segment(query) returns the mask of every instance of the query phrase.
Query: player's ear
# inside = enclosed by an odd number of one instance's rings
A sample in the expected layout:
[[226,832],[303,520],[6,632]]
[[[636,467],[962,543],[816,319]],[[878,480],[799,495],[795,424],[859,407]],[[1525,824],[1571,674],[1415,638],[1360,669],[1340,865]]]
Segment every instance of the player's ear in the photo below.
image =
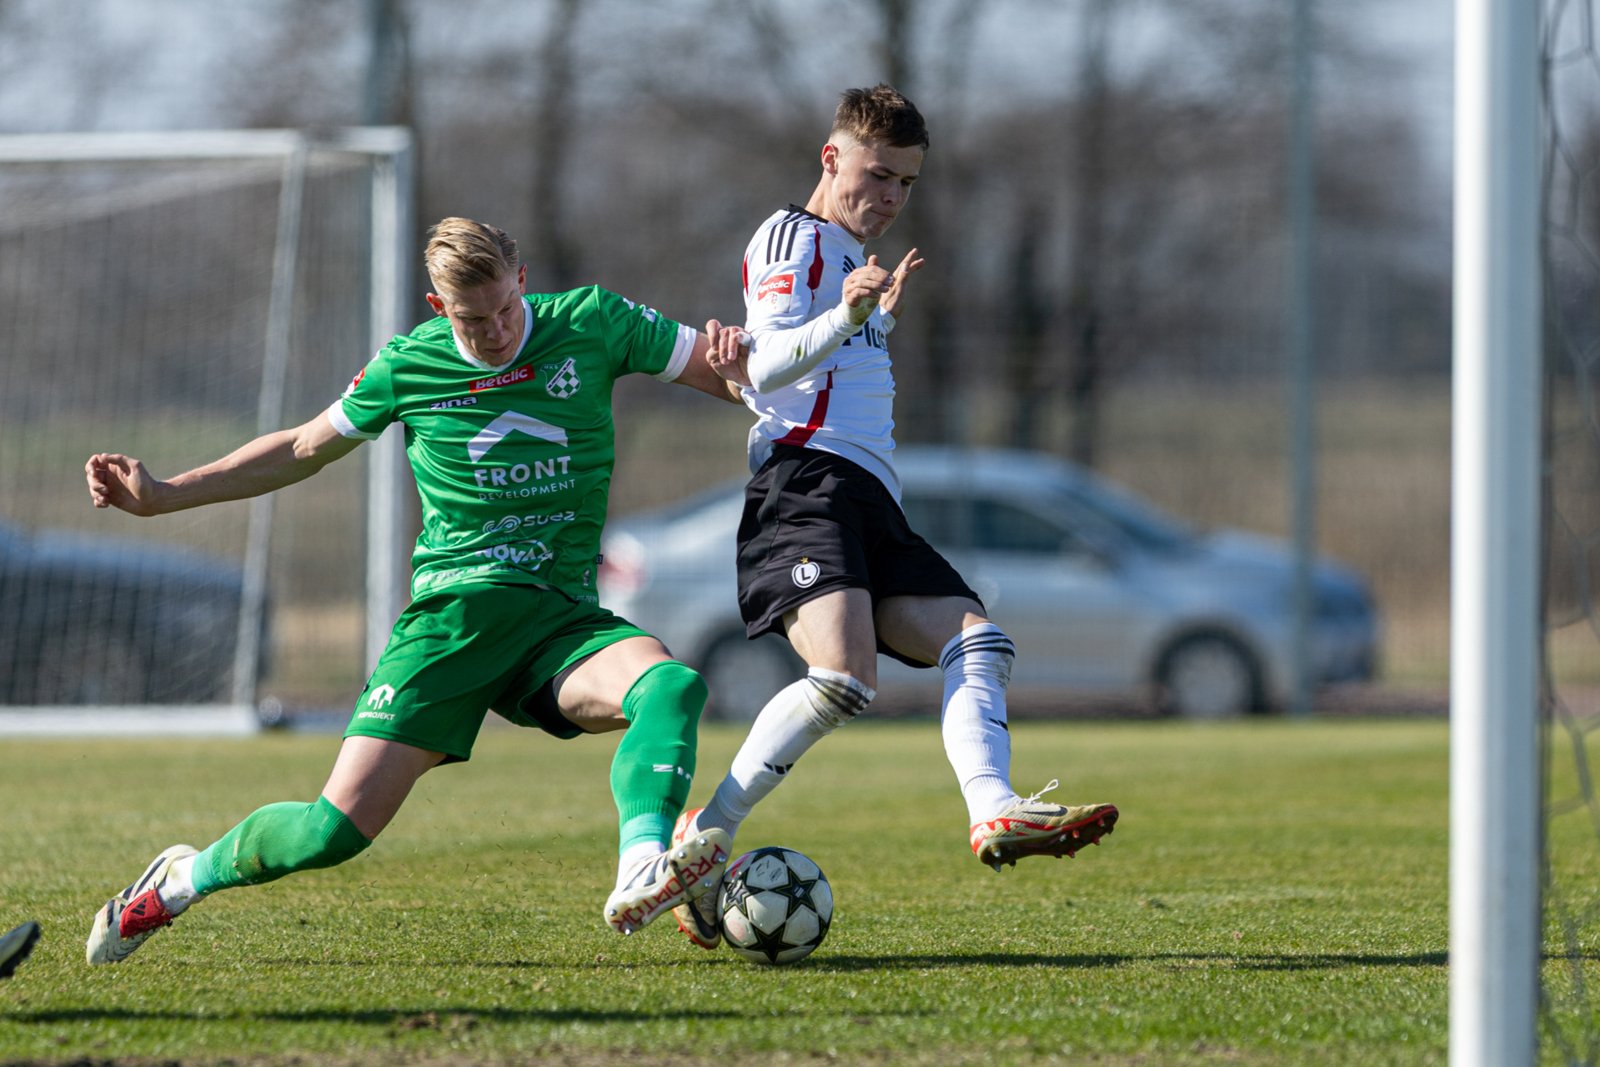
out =
[[442,315],[446,314],[445,305],[443,299],[438,295],[432,292],[425,294],[425,299],[437,314]]
[[821,151],[821,161],[824,171],[831,175],[836,175],[838,170],[839,149],[833,143],[825,143]]
[[526,263],[519,264],[518,271],[518,283],[519,293],[526,293]]

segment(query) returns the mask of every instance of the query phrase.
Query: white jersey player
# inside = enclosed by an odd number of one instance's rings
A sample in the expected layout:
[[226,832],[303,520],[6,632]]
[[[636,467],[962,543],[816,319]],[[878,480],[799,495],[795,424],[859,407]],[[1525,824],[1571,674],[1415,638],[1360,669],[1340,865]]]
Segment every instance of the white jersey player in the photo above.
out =
[[[923,264],[914,248],[890,272],[865,250],[898,217],[921,170],[929,138],[920,112],[895,89],[884,85],[844,92],[821,157],[822,174],[806,205],[776,213],[758,229],[744,256],[747,358],[733,336],[714,337],[711,365],[731,377],[748,370],[743,399],[758,417],[749,442],[752,470],[738,535],[739,602],[750,638],[782,631],[808,666],[806,675],[774,696],[760,711],[730,770],[704,808],[681,816],[674,839],[717,828],[731,834],[816,742],[863,711],[875,695],[878,653],[945,674],[941,735],[969,811],[969,844],[979,859],[997,869],[1028,855],[1070,856],[1112,830],[1119,814],[1112,804],[1059,805],[1020,795],[1010,785],[1010,749],[1005,694],[1015,647],[953,567],[909,526],[899,504],[900,484],[893,467],[893,378],[887,341],[909,279]],[[680,927],[695,943],[710,949],[719,942],[715,908],[708,898],[675,908]]]

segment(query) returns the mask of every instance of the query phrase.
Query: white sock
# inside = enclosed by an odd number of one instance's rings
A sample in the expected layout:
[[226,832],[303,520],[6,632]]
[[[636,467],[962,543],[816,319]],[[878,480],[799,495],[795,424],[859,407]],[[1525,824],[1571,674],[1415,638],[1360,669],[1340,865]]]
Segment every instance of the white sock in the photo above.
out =
[[806,677],[781,690],[762,708],[729,771],[696,821],[697,828],[723,828],[732,837],[754,806],[778,786],[798,759],[822,738],[860,713],[874,697],[876,691],[849,675],[820,668],[810,668]]
[[941,729],[947,757],[955,772],[973,825],[991,819],[1019,798],[1010,783],[1010,745],[1005,697],[1015,645],[996,625],[984,623],[966,629],[951,640],[941,652],[939,662],[945,676]]
[[176,916],[201,897],[195,889],[192,880],[192,871],[196,856],[189,856],[174,860],[157,889],[158,896],[171,915]]
[[620,889],[631,875],[635,872],[644,861],[658,855],[666,851],[660,843],[647,841],[631,846],[622,852],[619,857],[616,887]]

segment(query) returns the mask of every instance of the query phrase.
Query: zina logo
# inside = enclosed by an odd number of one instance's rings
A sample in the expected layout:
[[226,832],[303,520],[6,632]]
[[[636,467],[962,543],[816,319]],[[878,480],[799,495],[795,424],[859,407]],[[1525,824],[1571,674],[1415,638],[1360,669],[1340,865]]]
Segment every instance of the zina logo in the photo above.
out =
[[396,693],[395,688],[384,683],[371,691],[366,702],[369,707],[376,709],[392,703]]
[[808,588],[815,584],[820,575],[820,566],[807,558],[803,559],[793,567],[791,573],[794,583],[801,588]]

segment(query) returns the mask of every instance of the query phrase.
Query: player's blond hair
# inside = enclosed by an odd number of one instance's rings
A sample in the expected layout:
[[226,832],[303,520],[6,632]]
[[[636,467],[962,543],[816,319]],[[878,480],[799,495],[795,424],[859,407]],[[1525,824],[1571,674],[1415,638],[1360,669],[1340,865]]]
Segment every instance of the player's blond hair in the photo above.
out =
[[913,103],[897,90],[886,84],[881,83],[874,87],[849,89],[842,93],[830,133],[830,140],[843,136],[863,145],[870,142],[899,148],[919,147],[925,150],[930,146],[925,120]]
[[435,289],[444,292],[455,293],[487,283],[497,282],[518,269],[520,262],[516,241],[497,227],[462,217],[448,217],[431,227],[424,255],[426,270]]

